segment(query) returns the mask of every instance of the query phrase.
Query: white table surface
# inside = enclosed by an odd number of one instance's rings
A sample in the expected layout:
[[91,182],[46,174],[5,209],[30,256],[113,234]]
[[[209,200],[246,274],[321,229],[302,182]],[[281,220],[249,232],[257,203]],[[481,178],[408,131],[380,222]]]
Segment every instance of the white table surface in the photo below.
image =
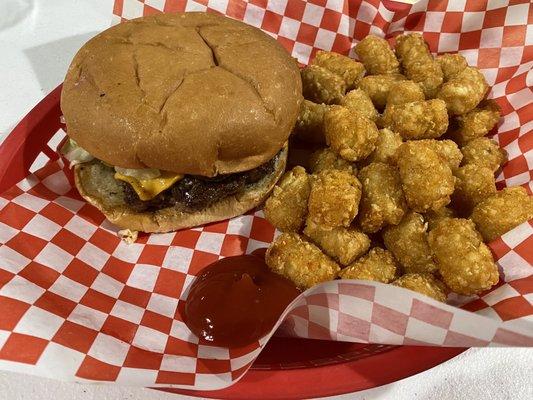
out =
[[[61,82],[71,59],[80,46],[89,38],[109,26],[113,0],[0,0],[0,142],[32,107]],[[410,399],[441,399],[446,400],[487,398],[524,400],[533,398],[533,349],[472,349],[453,359],[430,370],[391,384],[357,393],[334,397],[338,399]],[[7,372],[0,372],[0,399],[18,400],[49,399],[59,400],[76,399],[81,400],[96,399],[100,400],[137,399],[173,399],[178,400],[191,398],[139,388],[80,384],[61,382]]]

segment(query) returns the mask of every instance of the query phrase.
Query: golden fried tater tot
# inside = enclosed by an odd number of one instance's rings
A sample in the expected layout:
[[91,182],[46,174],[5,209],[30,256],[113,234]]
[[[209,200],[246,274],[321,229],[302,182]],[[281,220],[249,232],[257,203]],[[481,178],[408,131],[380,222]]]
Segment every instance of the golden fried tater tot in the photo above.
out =
[[355,175],[357,172],[357,168],[355,164],[345,160],[332,150],[328,148],[323,148],[312,153],[309,159],[310,171],[315,174],[316,174],[324,170],[331,169],[345,170]]
[[408,212],[397,226],[388,226],[383,232],[383,238],[386,248],[391,251],[407,273],[413,272],[424,273],[431,273],[435,272],[437,268],[433,260],[427,241],[427,225],[420,214],[412,212]]
[[471,141],[461,148],[461,152],[463,153],[463,162],[465,165],[474,164],[487,167],[494,172],[507,162],[507,158],[508,158],[506,150],[500,148],[497,142],[488,138],[482,137],[483,138],[478,138]]
[[346,83],[342,77],[318,65],[310,65],[301,70],[303,90],[303,94],[305,98],[316,103],[334,104],[338,104],[346,91]]
[[489,248],[483,242],[481,236],[476,230],[472,221],[466,219],[452,218],[447,218],[440,221],[437,225],[429,234],[429,245],[437,261],[438,268],[445,284],[454,292],[465,295],[473,295],[489,289],[498,282],[499,276],[498,271]]
[[356,45],[355,50],[358,57],[363,63],[368,73],[372,75],[398,73],[399,71],[399,63],[391,48],[386,40],[373,35],[368,35]]
[[402,188],[400,177],[397,169],[389,164],[381,163],[371,163],[360,171],[358,177],[362,185],[362,196],[358,218],[359,224],[363,232],[372,233],[376,232],[386,225],[397,225],[402,219],[407,209],[407,207]]
[[382,75],[372,75],[363,77],[359,84],[359,88],[366,92],[369,96],[377,109],[383,109],[387,102],[387,98],[394,84],[399,81],[406,79],[402,74],[384,74]]
[[458,54],[444,54],[437,57],[436,60],[440,66],[443,73],[444,82],[446,82],[464,70],[468,65],[466,59],[462,55]]
[[319,225],[324,229],[330,229],[342,226],[347,227],[349,226],[357,214],[361,195],[361,184],[357,178],[348,171],[334,170],[324,170],[315,176],[311,183],[311,190],[308,203],[308,215],[310,220]]
[[446,105],[442,100],[434,99],[426,101],[419,101],[403,104],[393,104],[386,107],[382,120],[383,126],[396,132],[400,133],[405,140],[430,138],[437,138],[443,135],[446,131],[448,127],[448,114],[446,109]]
[[396,152],[403,142],[401,135],[386,128],[379,130],[379,133],[375,149],[365,161],[372,162],[379,162],[391,164],[396,164]]
[[453,218],[457,216],[455,210],[449,207],[443,207],[437,210],[430,210],[424,214],[425,221],[427,222],[429,230],[434,229],[441,220],[445,218]]
[[326,254],[334,259],[340,264],[345,266],[351,263],[356,259],[367,252],[370,246],[370,238],[365,234],[355,229],[342,227],[331,229],[323,229],[312,221],[308,220],[305,228],[303,232],[313,242]]
[[264,209],[265,216],[268,221],[277,228],[284,232],[299,231],[304,224],[307,213],[307,204],[311,188],[309,176],[302,167],[296,166],[290,171],[284,174],[273,190],[272,194],[266,201]]
[[447,82],[443,84],[438,93],[437,97],[445,101],[448,110],[451,115],[463,115],[474,109],[481,101],[488,91],[489,87],[482,73],[477,68],[471,67],[467,67]]
[[418,83],[408,80],[403,81],[399,81],[394,83],[387,97],[386,102],[387,106],[394,104],[403,104],[418,101],[424,101],[425,97],[424,93],[421,87]]
[[402,66],[406,76],[410,79],[420,84],[427,99],[435,98],[439,88],[443,82],[443,73],[440,66],[434,59],[430,52],[429,48],[422,35],[417,33],[399,35],[396,39],[396,47],[395,45],[396,54]]
[[374,150],[378,135],[378,131],[374,122],[357,113],[352,112],[350,109],[342,106],[333,106],[325,113],[324,120],[326,143],[343,158],[349,161],[357,161],[365,158]]
[[378,247],[374,247],[365,255],[346,268],[342,269],[339,273],[339,277],[342,279],[349,279],[370,280],[385,283],[389,283],[397,277],[397,273],[398,265],[391,252]]
[[360,89],[354,89],[347,93],[339,103],[349,109],[353,112],[358,112],[363,116],[375,122],[378,117],[378,113],[373,104],[370,98],[367,93]]
[[319,248],[313,244],[304,240],[298,233],[283,233],[272,243],[266,253],[265,260],[270,269],[274,272],[286,277],[290,280],[299,288],[304,290],[325,281],[333,280],[337,275],[340,269],[337,263],[321,252]]
[[447,296],[447,288],[442,282],[429,273],[407,273],[396,280],[391,284],[420,293],[441,302],[446,302]]
[[294,132],[300,139],[308,143],[321,144],[325,144],[324,129],[323,121],[325,112],[328,107],[327,105],[314,103],[308,100],[303,100],[294,131]]
[[474,223],[486,242],[490,242],[524,222],[533,218],[533,197],[529,196],[526,190],[522,187],[509,187],[502,190],[477,204],[474,209],[471,218]]
[[492,100],[484,100],[476,108],[462,116],[457,117],[456,121],[459,129],[452,131],[450,137],[460,145],[463,145],[472,140],[486,135],[498,122],[500,117],[500,109],[496,102]]
[[439,157],[437,153],[424,144],[417,141],[410,141],[401,145],[397,153],[397,163],[401,177],[403,190],[406,197],[407,203],[412,210],[419,212],[425,212],[430,209],[436,210],[447,205],[450,201],[450,196],[454,190],[454,178],[451,170],[446,161]]
[[311,63],[322,67],[342,77],[346,84],[347,89],[351,89],[355,88],[365,73],[365,68],[363,64],[343,55],[337,53],[324,51],[321,50],[317,52],[315,59]]
[[461,151],[458,147],[456,143],[451,140],[443,140],[426,139],[420,140],[417,143],[423,144],[427,146],[448,163],[448,164],[452,170],[458,168],[462,160],[463,156]]
[[492,170],[486,167],[474,164],[470,164],[457,169],[454,173],[456,178],[455,190],[452,196],[452,205],[454,209],[458,210],[459,214],[466,217],[470,215],[475,205],[487,198],[496,193],[496,188],[494,176]]

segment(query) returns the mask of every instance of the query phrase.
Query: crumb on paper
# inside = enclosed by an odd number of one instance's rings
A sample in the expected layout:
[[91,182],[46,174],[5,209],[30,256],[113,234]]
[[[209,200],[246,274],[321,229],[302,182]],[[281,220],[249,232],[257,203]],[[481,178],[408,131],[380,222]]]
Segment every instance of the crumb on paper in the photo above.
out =
[[138,231],[127,229],[122,229],[124,230],[119,230],[117,234],[119,238],[128,244],[132,244],[135,243],[138,237]]

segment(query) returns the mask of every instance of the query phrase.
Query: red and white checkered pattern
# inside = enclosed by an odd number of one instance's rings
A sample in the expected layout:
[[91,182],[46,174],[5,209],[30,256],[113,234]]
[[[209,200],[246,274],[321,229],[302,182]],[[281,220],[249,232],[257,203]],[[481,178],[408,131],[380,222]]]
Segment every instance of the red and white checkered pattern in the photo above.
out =
[[[242,349],[229,350],[206,345],[191,334],[182,320],[183,303],[189,283],[204,266],[222,257],[240,254],[269,245],[276,233],[259,211],[226,221],[175,233],[142,236],[137,243],[127,246],[117,238],[115,230],[95,208],[85,203],[72,186],[69,173],[60,160],[46,165],[0,196],[0,368],[65,379],[124,383],[143,386],[168,386],[199,389],[216,389],[228,386],[245,372],[269,338]],[[116,0],[114,11],[117,21],[157,12],[196,10],[222,13],[259,27],[275,37],[304,64],[321,48],[349,54],[355,43],[370,32],[390,38],[403,31],[423,31],[434,52],[461,52],[471,64],[480,67],[493,87],[492,95],[502,107],[504,120],[494,137],[509,151],[510,160],[498,178],[500,186],[532,183],[533,159],[531,87],[533,56],[531,9],[528,1],[423,1],[413,6],[397,7],[393,12],[377,1],[316,0],[312,1],[220,0],[187,1],[177,0]],[[500,283],[489,292],[474,298],[455,298],[462,309],[442,304],[413,292],[388,285],[359,281],[334,281],[312,288],[294,302],[284,315],[281,331],[287,335],[368,343],[450,346],[533,346],[533,226],[527,222],[490,244],[503,274]],[[61,130],[50,142],[57,144],[64,134]]]

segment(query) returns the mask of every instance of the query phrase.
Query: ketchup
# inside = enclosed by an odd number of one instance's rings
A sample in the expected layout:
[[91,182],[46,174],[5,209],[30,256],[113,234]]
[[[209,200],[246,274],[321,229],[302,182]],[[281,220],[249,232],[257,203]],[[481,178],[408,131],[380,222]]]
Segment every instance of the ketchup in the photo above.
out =
[[215,345],[225,347],[238,347],[252,343],[262,337],[271,330],[286,307],[300,292],[291,281],[270,271],[264,260],[264,251],[259,251],[255,254],[230,257],[219,260],[208,266],[197,276],[190,289],[185,307],[185,323],[194,334]]

